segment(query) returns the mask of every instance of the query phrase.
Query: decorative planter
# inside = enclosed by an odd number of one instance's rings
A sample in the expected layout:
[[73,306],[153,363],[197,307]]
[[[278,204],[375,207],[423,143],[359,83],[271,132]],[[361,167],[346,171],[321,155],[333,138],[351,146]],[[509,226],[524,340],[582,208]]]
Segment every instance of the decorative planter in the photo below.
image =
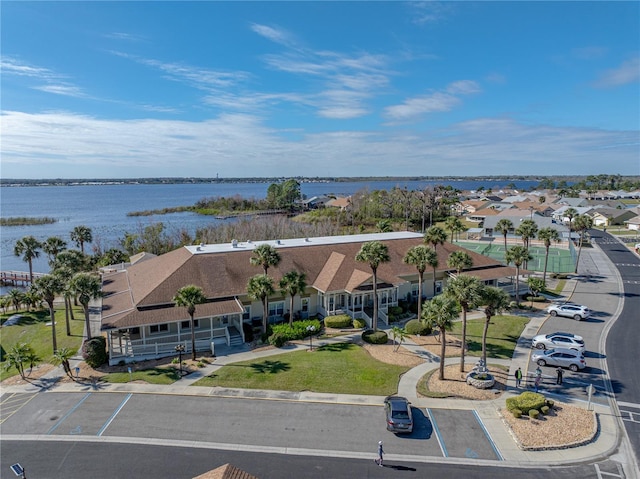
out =
[[490,374],[486,372],[478,373],[480,372],[471,371],[473,372],[468,373],[466,379],[467,384],[471,385],[479,389],[487,389],[492,388],[495,383],[495,378]]

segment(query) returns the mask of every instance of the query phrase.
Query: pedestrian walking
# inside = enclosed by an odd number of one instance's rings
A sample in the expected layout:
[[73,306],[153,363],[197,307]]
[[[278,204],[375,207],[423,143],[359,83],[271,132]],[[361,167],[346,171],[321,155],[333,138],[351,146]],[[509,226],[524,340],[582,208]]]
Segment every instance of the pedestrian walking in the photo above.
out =
[[534,383],[535,388],[535,392],[538,393],[539,387],[541,383],[542,378],[541,374],[540,376],[536,376]]
[[383,457],[384,453],[383,446],[383,442],[381,441],[379,441],[378,446],[378,458],[374,460],[380,467],[383,467]]
[[557,373],[557,380],[556,384],[558,385],[562,385],[563,381],[563,372],[562,368],[558,367],[556,371]]
[[540,367],[541,366],[538,366],[535,371],[536,378],[540,377],[541,379],[542,375],[542,371]]
[[515,373],[516,388],[520,388],[521,384],[522,377],[523,375],[520,367],[519,366]]

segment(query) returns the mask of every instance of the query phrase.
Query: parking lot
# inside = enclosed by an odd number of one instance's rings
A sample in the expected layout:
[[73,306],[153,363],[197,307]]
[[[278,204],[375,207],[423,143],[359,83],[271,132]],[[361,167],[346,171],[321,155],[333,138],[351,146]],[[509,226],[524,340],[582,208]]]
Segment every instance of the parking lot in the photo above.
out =
[[[379,406],[278,401],[122,393],[60,393],[50,392],[24,396],[22,405],[2,424],[3,436],[18,435],[75,436],[140,438],[140,442],[151,439],[205,442],[221,448],[251,447],[360,452],[374,452],[378,440],[384,440],[386,453],[409,455],[503,460],[474,411],[450,409],[421,409],[414,407],[414,432],[408,435],[397,435],[386,431],[383,408]],[[9,395],[3,395],[1,401],[9,400]]]

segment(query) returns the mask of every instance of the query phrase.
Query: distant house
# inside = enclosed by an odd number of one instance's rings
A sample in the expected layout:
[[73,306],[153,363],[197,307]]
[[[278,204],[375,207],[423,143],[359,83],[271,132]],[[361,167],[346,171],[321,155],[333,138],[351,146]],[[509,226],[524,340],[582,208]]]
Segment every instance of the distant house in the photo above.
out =
[[508,242],[516,243],[520,243],[519,236],[514,232],[523,220],[530,219],[534,221],[539,229],[550,227],[557,230],[561,237],[565,242],[568,238],[568,227],[561,223],[556,222],[554,219],[540,215],[535,213],[531,215],[529,211],[519,211],[520,214],[514,216],[507,214],[512,212],[510,210],[493,217],[487,218],[484,223],[482,235],[484,238],[503,237],[502,233],[496,232],[495,228],[498,222],[502,219],[508,219],[513,225],[513,229],[508,233],[507,238]]
[[339,197],[333,198],[326,202],[326,206],[329,207],[337,208],[343,211],[347,209],[351,203],[351,196],[347,196],[349,197]]
[[[197,350],[210,350],[212,344],[241,345],[245,340],[245,330],[261,323],[264,311],[262,303],[249,298],[246,287],[250,278],[262,273],[262,269],[249,263],[256,245],[267,243],[277,249],[281,257],[280,264],[269,268],[268,274],[274,281],[276,293],[268,299],[267,312],[270,322],[282,322],[287,315],[303,318],[344,313],[371,324],[372,288],[372,273],[368,265],[354,260],[363,243],[375,240],[383,242],[388,248],[391,262],[380,264],[377,276],[378,286],[379,323],[386,324],[388,308],[397,305],[403,299],[417,299],[419,280],[416,268],[403,262],[403,257],[411,247],[424,244],[422,233],[395,232],[345,236],[287,239],[274,241],[241,242],[183,247],[162,255],[130,265],[128,269],[102,274],[103,304],[100,327],[107,337],[110,364],[173,355],[177,345],[182,344],[188,352],[191,348],[190,318],[185,308],[175,306],[172,298],[181,287],[192,284],[201,287],[208,301],[197,306],[195,314],[195,337]],[[513,278],[516,268],[505,266],[495,260],[467,250],[473,261],[473,267],[465,271],[490,285],[508,284],[503,278]],[[441,292],[452,272],[446,263],[449,253],[463,249],[448,242],[437,247],[439,263],[434,276],[430,268],[425,272],[423,294],[429,298]],[[283,275],[293,270],[305,273],[308,287],[294,299],[294,311],[288,311],[290,299],[282,294],[277,286]]]
[[628,209],[621,210],[621,209],[606,207],[595,207],[589,214],[593,219],[594,226],[602,226],[623,225],[627,221],[637,216],[636,213]]
[[315,209],[323,207],[332,199],[327,196],[315,196],[310,198],[302,200],[300,202],[304,209]]

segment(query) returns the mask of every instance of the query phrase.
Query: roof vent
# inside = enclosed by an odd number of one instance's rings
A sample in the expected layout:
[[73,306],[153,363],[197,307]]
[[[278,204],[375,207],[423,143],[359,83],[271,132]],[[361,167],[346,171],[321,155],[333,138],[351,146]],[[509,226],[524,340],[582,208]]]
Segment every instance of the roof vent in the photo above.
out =
[[236,239],[232,239],[232,242],[231,243],[233,248],[237,248],[238,244],[238,241]]
[[197,246],[196,249],[197,251],[201,251],[202,250],[201,246]]
[[307,238],[305,238],[305,242],[310,242],[310,240],[307,236]]
[[281,241],[280,240],[276,240],[276,244],[279,245],[281,244]]
[[247,243],[250,244],[252,243],[252,240],[249,239],[248,241],[247,239]]
[[201,248],[204,248],[205,244],[204,242],[201,242],[200,245]]

